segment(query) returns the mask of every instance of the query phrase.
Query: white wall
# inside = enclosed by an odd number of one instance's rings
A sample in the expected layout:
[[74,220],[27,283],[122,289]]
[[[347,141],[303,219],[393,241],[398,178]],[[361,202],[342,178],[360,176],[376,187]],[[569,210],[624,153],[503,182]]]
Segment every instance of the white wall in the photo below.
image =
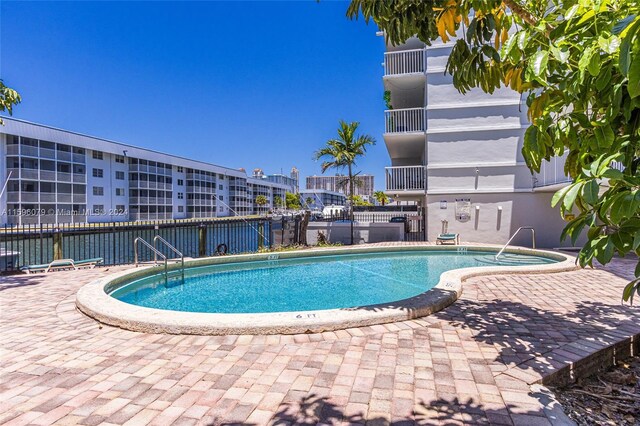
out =
[[[429,195],[427,205],[427,219],[428,241],[435,241],[442,228],[442,220],[448,220],[448,231],[460,234],[461,241],[472,242],[504,244],[517,229],[522,226],[534,226],[536,234],[536,240],[538,247],[549,248],[571,245],[570,241],[560,242],[559,236],[567,222],[562,219],[558,209],[551,208],[551,199],[554,192],[534,193],[520,193],[473,194]],[[471,218],[465,222],[457,221],[455,215],[455,198],[469,198],[471,202]],[[516,245],[531,246],[531,238],[530,231],[523,231],[512,243]],[[447,201],[447,209],[440,209],[440,201]],[[498,207],[502,207],[502,213],[499,212]],[[477,211],[476,206],[481,207]]]
[[[404,237],[404,223],[370,223],[366,224],[354,224],[354,244],[372,243],[390,241],[403,241]],[[318,231],[323,232],[330,243],[335,243],[350,244],[351,240],[350,223],[318,222],[312,222],[308,224],[307,233],[307,240],[308,244],[313,245],[317,244],[317,239]]]

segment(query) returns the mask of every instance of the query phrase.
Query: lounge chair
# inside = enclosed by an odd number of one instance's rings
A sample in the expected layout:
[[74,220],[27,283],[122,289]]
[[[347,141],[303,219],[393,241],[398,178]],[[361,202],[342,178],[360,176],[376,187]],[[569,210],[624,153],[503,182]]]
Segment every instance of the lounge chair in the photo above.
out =
[[437,237],[436,241],[436,245],[440,244],[445,245],[443,244],[448,244],[459,245],[460,241],[459,240],[459,234],[455,233],[448,233],[448,220],[442,220],[442,231]]
[[459,245],[460,241],[459,240],[459,234],[455,233],[442,233],[444,234],[439,234],[436,240],[436,244],[442,244],[440,245],[448,244]]
[[105,260],[102,258],[92,258],[78,261],[74,261],[73,259],[65,259],[55,260],[50,263],[46,264],[27,265],[20,268],[20,270],[28,274],[42,272],[46,273],[57,270],[68,270],[66,269],[76,270],[82,268],[94,268]]

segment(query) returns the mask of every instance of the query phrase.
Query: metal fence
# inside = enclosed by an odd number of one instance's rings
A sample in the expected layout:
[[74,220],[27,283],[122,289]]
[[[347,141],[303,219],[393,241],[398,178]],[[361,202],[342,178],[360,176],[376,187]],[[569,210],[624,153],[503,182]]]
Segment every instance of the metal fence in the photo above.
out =
[[[214,255],[221,244],[225,245],[229,254],[238,253],[255,252],[263,248],[271,248],[274,244],[274,227],[272,221],[268,219],[179,221],[173,220],[124,224],[102,223],[80,224],[3,225],[0,229],[0,272],[13,272],[26,265],[45,264],[57,259],[68,259],[80,260],[94,258],[104,258],[104,265],[130,264],[134,262],[134,238],[141,237],[150,243],[157,234],[169,242],[188,257],[198,257]],[[142,249],[141,260],[153,260],[153,254]],[[291,244],[291,241],[280,239],[279,244]],[[287,221],[282,221],[279,226],[290,227]],[[167,251],[165,254],[170,258],[175,256]]]

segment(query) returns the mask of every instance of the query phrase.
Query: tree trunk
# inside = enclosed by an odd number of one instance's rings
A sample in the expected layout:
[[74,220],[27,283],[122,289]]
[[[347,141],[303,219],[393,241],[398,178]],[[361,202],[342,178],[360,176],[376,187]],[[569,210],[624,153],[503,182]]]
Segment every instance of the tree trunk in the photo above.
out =
[[355,244],[354,243],[354,211],[353,206],[354,208],[354,185],[352,171],[352,166],[350,163],[348,167],[349,180],[349,184],[350,206],[350,225],[351,245]]
[[306,246],[308,245],[307,238],[307,231],[311,213],[310,211],[305,211],[301,222],[299,240],[301,245]]

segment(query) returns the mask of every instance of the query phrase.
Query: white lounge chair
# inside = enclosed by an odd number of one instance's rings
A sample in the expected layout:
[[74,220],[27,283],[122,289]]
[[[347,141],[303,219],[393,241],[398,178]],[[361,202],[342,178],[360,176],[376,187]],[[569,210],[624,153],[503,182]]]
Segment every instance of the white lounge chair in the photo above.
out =
[[102,258],[92,258],[78,261],[74,261],[73,259],[61,259],[52,261],[51,263],[45,264],[28,265],[20,268],[22,271],[28,274],[42,272],[47,273],[51,271],[62,270],[76,270],[82,268],[88,268],[92,269],[99,264],[103,263],[104,259]]

